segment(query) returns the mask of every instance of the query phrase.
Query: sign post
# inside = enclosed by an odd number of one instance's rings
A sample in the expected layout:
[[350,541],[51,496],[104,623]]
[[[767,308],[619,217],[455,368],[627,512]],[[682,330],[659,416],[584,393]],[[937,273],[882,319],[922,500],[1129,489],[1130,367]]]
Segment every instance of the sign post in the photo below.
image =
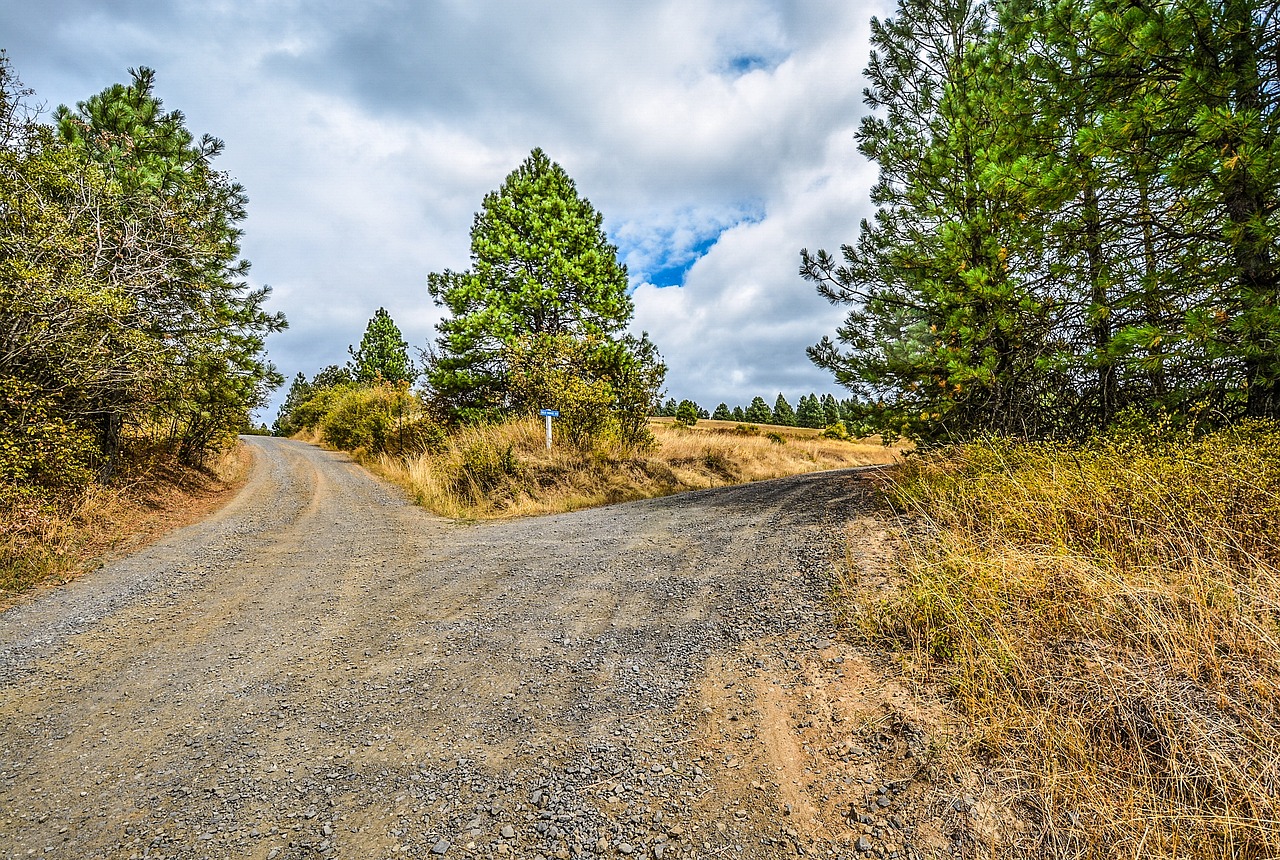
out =
[[551,451],[552,445],[552,419],[560,416],[559,410],[551,409],[541,409],[539,414],[545,418],[546,424],[546,448]]

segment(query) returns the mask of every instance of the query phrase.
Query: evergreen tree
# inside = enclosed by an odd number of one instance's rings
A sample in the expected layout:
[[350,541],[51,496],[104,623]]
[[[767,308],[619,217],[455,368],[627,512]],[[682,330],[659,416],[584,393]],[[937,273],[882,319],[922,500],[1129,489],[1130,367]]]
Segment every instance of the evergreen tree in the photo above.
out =
[[812,393],[801,398],[798,414],[798,422],[801,426],[811,428],[821,428],[826,426],[825,414],[816,394]]
[[802,272],[827,298],[854,306],[835,336],[811,348],[810,357],[848,387],[881,402],[871,410],[900,430],[928,439],[993,430],[1032,436],[1086,436],[1127,408],[1198,413],[1203,421],[1280,415],[1280,251],[1280,16],[1259,0],[1232,0],[1219,4],[1008,0],[992,7],[961,1],[901,0],[893,21],[874,21],[867,101],[875,110],[858,133],[861,151],[880,165],[876,215],[839,262],[824,252],[802,254]]
[[1280,21],[1273,4],[1246,0],[1228,0],[1217,4],[1194,2],[1156,5],[1092,3],[1086,8],[1100,59],[1100,77],[1108,82],[1109,108],[1090,143],[1107,154],[1137,152],[1143,181],[1138,190],[1157,198],[1150,202],[1139,198],[1144,254],[1151,272],[1143,286],[1155,318],[1136,334],[1149,349],[1150,364],[1171,374],[1168,385],[1182,389],[1186,398],[1226,415],[1280,418],[1280,251],[1280,69]]
[[327,365],[313,377],[309,384],[311,389],[315,392],[340,386],[353,384],[355,380],[349,368],[341,365]]
[[668,398],[661,406],[655,414],[660,417],[670,417],[674,418],[678,407],[678,402],[673,398]]
[[627,292],[627,273],[602,228],[602,216],[579,194],[571,177],[537,148],[496,190],[487,195],[474,221],[471,236],[471,269],[464,271],[431,274],[427,283],[432,298],[450,314],[439,323],[438,356],[427,375],[432,389],[460,417],[476,417],[504,409],[509,403],[504,352],[524,335],[612,338],[628,323],[634,310]]
[[313,390],[303,373],[299,372],[293,380],[280,407],[272,429],[272,435],[286,437],[294,434],[299,428],[292,423],[291,414],[297,407],[308,400],[313,395]]
[[983,53],[992,14],[985,5],[964,0],[900,0],[894,20],[872,22],[872,55],[867,71],[866,103],[885,112],[865,118],[858,134],[860,151],[880,165],[880,178],[871,195],[878,208],[874,222],[863,221],[856,246],[843,246],[843,265],[823,251],[802,254],[802,275],[831,301],[855,306],[836,334],[845,351],[828,338],[808,350],[813,362],[834,372],[837,381],[859,392],[894,393],[896,421],[918,435],[990,429],[1023,430],[1046,420],[1042,392],[1050,380],[1030,372],[1050,349],[1049,305],[1028,291],[1014,275],[1012,233],[1021,222],[1013,200],[983,192],[990,129],[1002,110],[991,82],[1000,79],[999,61]]
[[[166,111],[154,92],[154,71],[131,69],[132,83],[114,85],[71,108],[58,107],[55,128],[28,126],[25,141],[4,134],[9,179],[27,171],[20,183],[21,207],[0,201],[7,230],[47,229],[59,213],[67,217],[57,233],[41,237],[6,235],[3,241],[10,285],[38,304],[48,299],[54,303],[32,315],[0,307],[7,322],[5,357],[17,360],[27,345],[54,342],[69,353],[56,361],[68,378],[47,376],[36,385],[57,392],[59,414],[93,431],[103,456],[102,472],[112,471],[128,424],[166,426],[179,458],[197,464],[249,424],[249,414],[282,379],[264,356],[265,336],[285,327],[284,317],[263,310],[269,288],[250,289],[244,279],[250,265],[240,257],[240,222],[247,216],[245,190],[211,165],[223,144],[207,134],[197,142],[179,111]],[[54,175],[42,169],[51,159],[61,162]],[[6,92],[3,114],[12,116],[10,93]],[[86,322],[84,341],[71,330]],[[21,259],[38,249],[40,259]],[[35,323],[30,332],[23,331],[23,321]]]
[[391,383],[412,382],[417,373],[407,353],[408,345],[402,338],[401,332],[385,309],[380,307],[368,324],[359,348],[348,347],[352,357],[351,370],[355,380],[363,384],[368,384],[380,379]]
[[732,411],[732,420],[739,422],[745,422],[747,419],[744,411],[741,405],[735,405]]
[[773,411],[773,423],[785,426],[795,426],[796,422],[796,413],[781,392],[776,399]]
[[690,400],[686,399],[681,401],[675,412],[675,422],[684,426],[691,427],[695,425],[699,419],[699,408],[697,404]]
[[829,394],[824,394],[821,398],[821,406],[824,418],[824,425],[831,425],[836,423],[842,419],[839,407],[833,395]]
[[732,420],[732,414],[727,404],[722,402],[716,408],[711,417],[716,420]]
[[746,421],[756,424],[769,424],[773,423],[773,416],[769,407],[762,397],[756,396],[751,402],[745,411],[744,417]]

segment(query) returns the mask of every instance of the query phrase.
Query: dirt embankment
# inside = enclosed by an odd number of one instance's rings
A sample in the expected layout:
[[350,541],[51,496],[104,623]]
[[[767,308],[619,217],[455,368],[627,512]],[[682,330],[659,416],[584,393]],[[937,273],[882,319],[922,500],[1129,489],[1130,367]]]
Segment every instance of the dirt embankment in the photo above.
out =
[[[430,516],[341,456],[296,442],[254,438],[258,463],[246,488],[222,511],[72,585],[0,614],[0,856],[265,858],[466,856],[577,857],[847,856],[861,848],[887,856],[931,856],[955,848],[944,828],[896,811],[918,788],[929,742],[912,729],[924,712],[885,682],[868,659],[834,640],[825,600],[829,570],[844,553],[845,524],[859,517],[866,499],[854,473],[811,475],[536,519],[464,527]],[[859,803],[869,823],[845,817]]]

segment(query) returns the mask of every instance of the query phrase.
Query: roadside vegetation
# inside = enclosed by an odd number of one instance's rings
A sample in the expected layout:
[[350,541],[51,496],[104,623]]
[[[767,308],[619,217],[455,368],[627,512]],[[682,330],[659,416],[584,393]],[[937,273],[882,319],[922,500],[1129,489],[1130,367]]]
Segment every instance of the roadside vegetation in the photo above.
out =
[[[438,325],[439,337],[416,367],[393,319],[380,307],[348,363],[294,379],[273,429],[278,435],[295,435],[353,453],[362,463],[406,488],[417,502],[444,516],[478,518],[545,513],[817,470],[892,461],[898,451],[876,443],[859,443],[834,398],[802,398],[806,417],[818,430],[797,430],[794,412],[779,394],[776,414],[761,399],[745,412],[761,422],[699,421],[708,414],[691,401],[660,403],[666,367],[650,337],[622,333],[633,312],[625,269],[601,228],[602,219],[560,166],[536,149],[484,202],[473,226],[470,269],[431,274],[429,292],[448,314]],[[542,409],[555,410],[553,449],[546,450]],[[650,414],[670,411],[671,418],[654,422]],[[762,426],[781,415],[781,426]],[[717,413],[733,416],[723,403]]]
[[132,444],[111,481],[91,482],[73,496],[10,501],[0,533],[0,609],[26,591],[41,584],[63,584],[113,558],[124,557],[165,532],[199,521],[229,500],[245,480],[251,467],[251,453],[242,446],[223,449],[198,468],[183,463],[163,448],[144,449]]
[[965,726],[968,751],[987,765],[1029,828],[1001,850],[1022,856],[1258,858],[1280,856],[1280,695],[1280,428],[1267,422],[1199,434],[1123,429],[1084,445],[984,440],[912,456],[883,483],[884,498],[900,516],[899,573],[887,592],[853,586],[844,595],[850,625],[869,640],[902,654],[907,675],[950,700]]
[[227,452],[279,377],[263,356],[264,337],[285,327],[284,319],[263,309],[269,290],[248,287],[238,244],[247,200],[243,188],[213,166],[223,144],[212,136],[194,137],[179,111],[166,111],[154,92],[155,73],[145,68],[131,71],[131,83],[114,85],[71,108],[61,107],[44,123],[4,53],[0,51],[0,592],[14,591],[83,567],[100,547],[125,538],[138,522],[131,509],[214,479]]
[[855,442],[827,440],[819,435],[793,436],[790,429],[761,427],[692,429],[673,422],[650,424],[653,443],[642,451],[605,447],[586,450],[568,445],[545,450],[545,426],[535,418],[503,424],[461,429],[436,451],[410,460],[383,456],[374,460],[374,470],[406,487],[418,503],[442,515],[461,518],[488,518],[560,512],[594,506],[822,470],[892,462],[899,456],[899,449],[883,446],[878,439]]
[[874,21],[859,150],[879,167],[874,214],[839,254],[801,251],[801,273],[828,300],[850,307],[845,323],[808,352],[842,384],[876,404],[872,418],[923,447],[887,479],[884,496],[902,518],[896,584],[884,594],[859,581],[845,593],[850,622],[868,641],[900,651],[911,676],[949,700],[1000,805],[1009,799],[1028,830],[1004,834],[992,856],[1261,858],[1280,856],[1280,502],[1280,18],[1269,3],[971,2],[899,0],[891,19]]
[[372,471],[404,487],[417,503],[445,517],[477,519],[550,513],[820,470],[896,462],[903,448],[883,445],[878,438],[853,440],[840,425],[822,430],[716,421],[695,421],[695,427],[672,419],[644,419],[644,446],[629,444],[607,426],[600,432],[574,435],[555,420],[553,449],[546,450],[544,420],[533,416],[453,425],[432,417],[430,400],[402,383],[357,384],[345,368],[331,366],[310,382],[296,379],[276,431],[347,451]]

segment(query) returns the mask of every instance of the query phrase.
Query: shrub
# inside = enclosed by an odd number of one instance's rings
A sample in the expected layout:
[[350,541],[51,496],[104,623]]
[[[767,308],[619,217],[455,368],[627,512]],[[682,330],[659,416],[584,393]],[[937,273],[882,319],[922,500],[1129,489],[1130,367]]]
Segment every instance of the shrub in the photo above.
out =
[[843,421],[837,421],[827,425],[821,433],[821,437],[842,441],[848,441],[851,437],[848,429]]
[[421,414],[421,406],[415,397],[408,392],[406,383],[393,384],[384,382],[370,387],[344,387],[325,390],[315,400],[325,400],[329,407],[319,420],[320,436],[326,443],[341,449],[360,453],[405,455],[421,453],[443,443],[444,431],[430,419]]
[[38,396],[35,386],[12,379],[0,379],[0,497],[9,494],[18,496],[40,488],[46,490],[81,489],[93,480],[95,463],[99,458],[99,451],[92,434],[66,421],[58,415],[53,403]]
[[509,367],[508,386],[512,413],[536,414],[541,408],[554,408],[560,412],[554,428],[571,446],[586,452],[597,446],[615,443],[632,452],[646,449],[654,443],[647,425],[647,413],[666,371],[650,341],[628,337],[618,341],[601,338],[577,338],[566,336],[524,336],[506,348],[504,355]]
[[480,499],[490,494],[512,478],[520,475],[520,467],[511,444],[501,449],[482,437],[476,437],[461,449],[452,483],[455,492],[476,499]]
[[782,435],[776,432],[770,432],[766,434],[766,438],[772,443],[778,445],[786,445],[786,440]]
[[343,383],[324,388],[293,408],[289,416],[289,428],[295,431],[309,431],[316,430],[338,401],[351,391],[356,390],[354,383]]

